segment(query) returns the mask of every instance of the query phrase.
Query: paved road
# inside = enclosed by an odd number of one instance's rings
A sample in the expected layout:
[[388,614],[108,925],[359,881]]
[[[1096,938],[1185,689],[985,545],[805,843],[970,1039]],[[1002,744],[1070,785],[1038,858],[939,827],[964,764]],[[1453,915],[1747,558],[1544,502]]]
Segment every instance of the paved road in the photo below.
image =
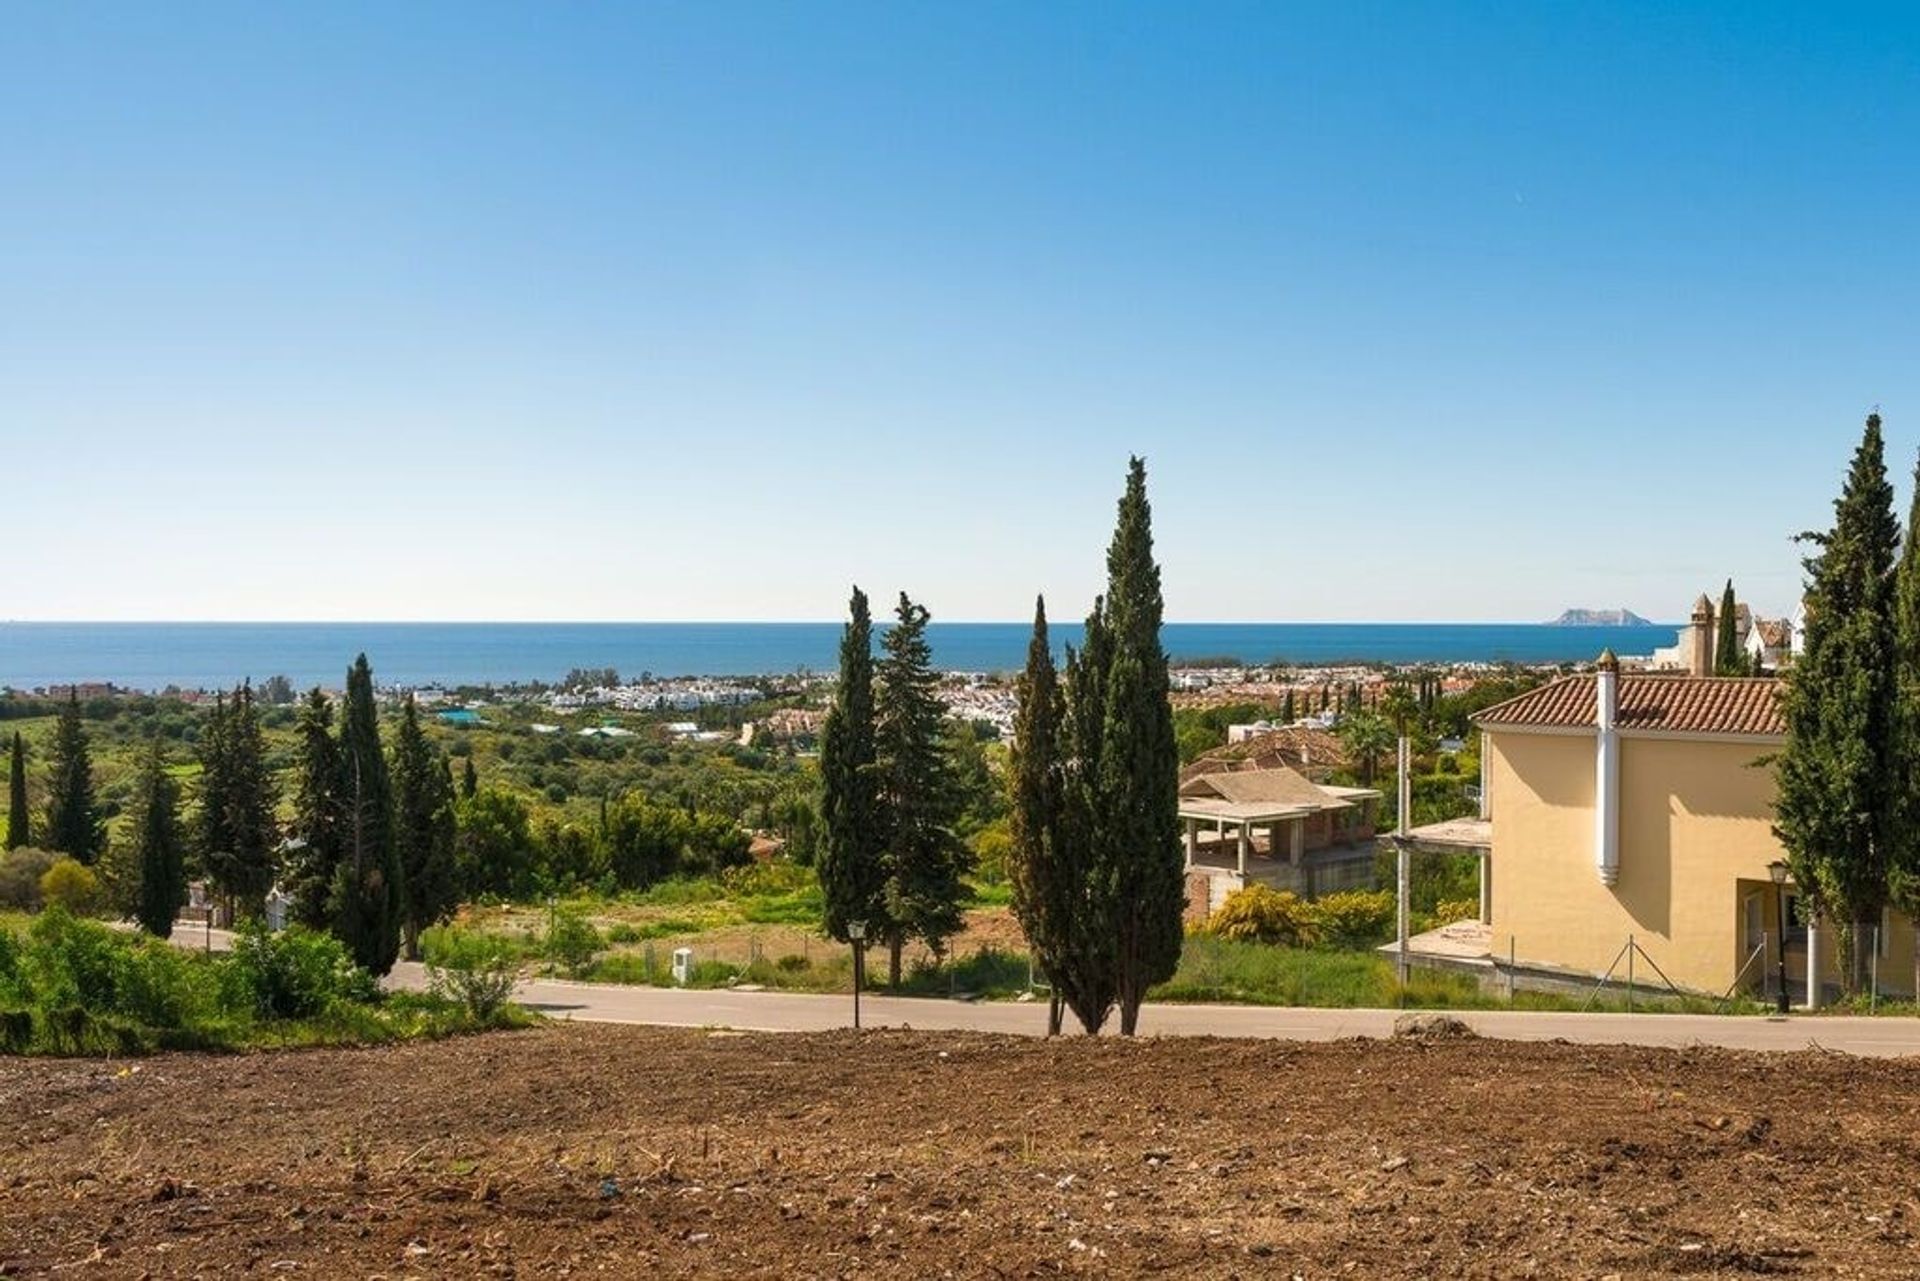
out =
[[[1873,1057],[1920,1055],[1920,1019],[1800,1015],[1785,1019],[1757,1016],[1476,1011],[1458,1014],[1482,1036],[1515,1040],[1680,1047],[1705,1045],[1754,1050],[1803,1050],[1811,1047]],[[729,990],[685,990],[533,979],[518,986],[516,999],[552,1017],[604,1022],[767,1031],[820,1031],[851,1026],[851,997]],[[1140,1031],[1149,1035],[1200,1035],[1316,1041],[1389,1035],[1400,1011],[1181,1004],[1145,1006]],[[867,996],[862,999],[862,1025],[1039,1035],[1045,1033],[1045,1004]],[[389,979],[392,986],[416,989],[426,985],[423,966],[401,962]],[[202,946],[203,932],[197,925],[183,928],[173,937],[181,946]],[[225,931],[214,930],[211,945],[218,951],[229,943]]]

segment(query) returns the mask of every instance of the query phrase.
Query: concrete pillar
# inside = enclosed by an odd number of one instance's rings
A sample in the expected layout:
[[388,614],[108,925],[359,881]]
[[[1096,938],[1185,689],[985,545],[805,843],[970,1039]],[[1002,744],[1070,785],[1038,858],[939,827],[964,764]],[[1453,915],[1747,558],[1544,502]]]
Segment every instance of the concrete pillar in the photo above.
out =
[[1398,767],[1397,790],[1397,833],[1404,838],[1410,830],[1411,790],[1411,776],[1410,743],[1408,737],[1402,733],[1398,741],[1397,763]]
[[1491,851],[1481,850],[1478,859],[1479,919],[1482,924],[1491,924]]
[[1809,920],[1806,935],[1806,994],[1805,1009],[1816,1010],[1822,1007],[1822,965],[1821,946],[1823,939],[1818,920]]
[[1397,860],[1396,880],[1397,894],[1397,937],[1398,941],[1397,972],[1399,982],[1403,987],[1409,979],[1410,923],[1410,851],[1407,842],[1399,840],[1396,844]]
[[1185,866],[1190,869],[1194,864],[1197,851],[1197,836],[1198,822],[1192,819],[1185,819],[1184,823],[1185,839]]
[[1247,822],[1243,821],[1239,824],[1237,839],[1237,870],[1243,879],[1245,875],[1247,858],[1250,840]]
[[1298,864],[1302,858],[1306,857],[1307,849],[1307,820],[1303,817],[1291,820],[1287,825],[1287,853],[1292,856],[1294,862]]
[[1478,817],[1483,821],[1489,819],[1491,811],[1488,786],[1489,772],[1489,744],[1488,735],[1483,731],[1480,735],[1480,746],[1479,757],[1480,767]]

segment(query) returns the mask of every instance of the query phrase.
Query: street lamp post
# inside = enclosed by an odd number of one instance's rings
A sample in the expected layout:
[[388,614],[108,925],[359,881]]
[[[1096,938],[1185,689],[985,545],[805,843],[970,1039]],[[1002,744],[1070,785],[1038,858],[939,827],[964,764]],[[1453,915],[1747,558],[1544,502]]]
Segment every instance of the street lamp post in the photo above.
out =
[[848,936],[853,948],[853,1026],[856,1031],[861,1028],[860,1003],[864,966],[864,946],[867,924],[864,920],[848,921]]
[[1778,1012],[1783,1015],[1789,1012],[1785,950],[1787,924],[1786,903],[1784,887],[1789,875],[1788,865],[1783,860],[1775,860],[1767,867],[1776,892],[1777,940],[1777,990],[1776,999]]

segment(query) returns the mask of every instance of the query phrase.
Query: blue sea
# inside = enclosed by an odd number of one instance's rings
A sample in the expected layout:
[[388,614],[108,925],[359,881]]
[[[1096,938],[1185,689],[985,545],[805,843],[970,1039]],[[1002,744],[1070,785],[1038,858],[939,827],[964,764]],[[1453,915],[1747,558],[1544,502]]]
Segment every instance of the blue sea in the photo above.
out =
[[[60,683],[101,681],[143,690],[216,688],[284,673],[298,686],[339,687],[355,654],[366,652],[381,685],[467,685],[559,680],[572,668],[613,668],[626,677],[760,675],[831,671],[836,665],[839,623],[76,623],[0,622],[0,685],[27,690]],[[1531,664],[1589,660],[1607,646],[1624,655],[1644,655],[1677,639],[1675,627],[1584,627],[1514,624],[1171,623],[1163,640],[1174,659],[1232,657],[1254,665],[1280,660],[1303,665],[1358,661],[1391,663],[1505,661]],[[935,623],[928,632],[937,665],[953,671],[1011,671],[1023,665],[1031,627],[1024,623]],[[1079,626],[1059,625],[1051,631],[1056,646],[1078,642]]]

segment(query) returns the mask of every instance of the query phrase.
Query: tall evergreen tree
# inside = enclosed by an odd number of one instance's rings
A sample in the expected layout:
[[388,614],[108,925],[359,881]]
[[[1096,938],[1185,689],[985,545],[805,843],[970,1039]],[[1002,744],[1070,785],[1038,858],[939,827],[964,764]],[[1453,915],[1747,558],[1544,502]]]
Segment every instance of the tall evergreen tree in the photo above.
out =
[[326,693],[317,686],[307,694],[299,714],[293,799],[294,813],[289,832],[293,842],[287,861],[284,884],[291,899],[290,914],[293,920],[315,930],[332,928],[339,908],[332,898],[342,858],[346,806],[342,793],[342,768],[339,747],[333,732],[333,707]]
[[1010,763],[1012,801],[1010,824],[1013,847],[1009,863],[1013,910],[1027,939],[1037,967],[1046,976],[1050,989],[1048,1035],[1060,1033],[1080,873],[1066,829],[1065,763],[1065,702],[1050,648],[1044,598],[1038,599],[1026,666],[1017,686],[1014,732]]
[[1181,951],[1185,877],[1178,822],[1178,754],[1171,712],[1167,660],[1160,636],[1164,610],[1160,571],[1153,557],[1150,509],[1146,495],[1144,461],[1133,457],[1108,558],[1108,611],[1113,650],[1107,674],[1094,829],[1094,883],[1112,894],[1116,955],[1115,980],[1123,1036],[1135,1033],[1139,1007],[1150,987],[1172,976]]
[[72,690],[59,715],[52,752],[48,785],[46,846],[89,866],[98,860],[106,845],[106,828],[95,798],[88,737],[82,722],[76,690]]
[[1818,911],[1839,924],[1850,988],[1861,983],[1866,957],[1860,942],[1878,925],[1890,893],[1891,855],[1890,816],[1899,812],[1893,754],[1895,682],[1892,575],[1900,540],[1891,487],[1886,478],[1880,417],[1870,415],[1828,532],[1802,535],[1818,549],[1805,559],[1807,624],[1804,652],[1789,671],[1783,705],[1789,733],[1777,760],[1776,828],[1796,881]]
[[200,859],[211,881],[232,900],[238,916],[260,917],[277,871],[278,830],[275,815],[277,792],[265,759],[264,742],[250,684],[236,687],[230,700],[220,698],[199,743],[202,767],[198,838]]
[[1715,676],[1744,676],[1752,673],[1746,653],[1740,645],[1737,629],[1737,603],[1733,584],[1729,578],[1725,584],[1716,623]]
[[31,819],[26,777],[24,744],[21,734],[17,731],[13,734],[11,746],[9,806],[6,848],[12,850],[31,844]]
[[398,954],[405,893],[393,833],[393,800],[389,774],[381,745],[371,671],[365,655],[361,653],[348,673],[340,746],[342,765],[342,854],[332,898],[336,909],[335,929],[360,965],[377,975],[389,972]]
[[821,732],[820,759],[824,837],[816,868],[824,899],[824,927],[831,937],[848,942],[850,922],[867,921],[870,939],[886,933],[884,856],[886,844],[876,759],[871,621],[867,596],[855,586],[850,602],[850,615],[840,646],[839,681]]
[[1063,800],[1061,820],[1062,874],[1070,907],[1064,954],[1051,978],[1062,999],[1088,1034],[1097,1034],[1112,1011],[1118,988],[1115,912],[1118,900],[1100,874],[1104,871],[1094,846],[1103,829],[1097,821],[1102,799],[1098,788],[1112,647],[1105,597],[1097,597],[1084,623],[1081,649],[1068,648],[1064,683],[1067,696],[1063,761]]
[[969,851],[952,830],[960,800],[951,764],[943,745],[944,705],[940,699],[925,632],[929,611],[900,593],[894,626],[883,636],[875,703],[875,763],[887,837],[884,898],[888,923],[890,985],[900,984],[902,944],[911,937],[925,942],[937,956],[944,953],[946,940],[962,928],[961,904],[966,892],[962,877],[969,864]]
[[180,788],[166,768],[162,741],[156,736],[139,781],[132,866],[138,883],[134,898],[136,920],[144,930],[162,939],[170,936],[178,911],[187,898],[186,854],[179,814]]
[[454,792],[449,765],[420,728],[414,699],[408,696],[393,751],[394,833],[403,890],[402,922],[405,954],[417,961],[421,931],[448,918],[458,903],[455,870]]
[[1296,699],[1294,688],[1289,687],[1285,694],[1283,710],[1283,723],[1291,725],[1297,720]]
[[[1920,462],[1915,465],[1913,498],[1892,591],[1893,665],[1892,685],[1894,692],[1888,766],[1891,800],[1882,829],[1890,871],[1889,890],[1893,901],[1911,919],[1920,919]],[[1920,958],[1916,958],[1916,973],[1920,973]]]
[[478,784],[477,771],[471,756],[464,758],[460,792],[463,799],[471,799],[478,790]]

